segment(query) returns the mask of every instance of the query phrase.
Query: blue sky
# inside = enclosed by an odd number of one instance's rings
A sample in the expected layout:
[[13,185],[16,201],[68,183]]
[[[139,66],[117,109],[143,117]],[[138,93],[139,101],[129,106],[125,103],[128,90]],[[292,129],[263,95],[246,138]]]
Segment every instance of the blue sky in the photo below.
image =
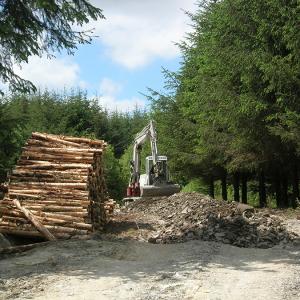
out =
[[81,87],[87,90],[90,97],[98,95],[100,104],[112,110],[129,111],[137,105],[141,108],[147,106],[146,99],[139,93],[145,93],[148,87],[158,90],[162,89],[164,83],[161,71],[162,66],[173,71],[178,70],[180,59],[180,53],[178,47],[173,43],[183,40],[186,33],[191,30],[189,18],[184,14],[183,10],[194,12],[196,8],[195,0],[90,0],[94,5],[102,8],[106,19],[89,23],[84,29],[94,29],[94,33],[99,36],[89,45],[80,45],[74,56],[58,55],[55,59],[49,60],[45,57],[40,58],[36,57],[31,58],[28,65],[24,65],[21,70],[17,71],[21,76],[34,82],[38,87],[59,90],[65,88]]
[[[145,98],[141,95],[147,93],[148,87],[158,90],[163,90],[164,80],[161,71],[163,67],[173,71],[178,69],[180,64],[180,55],[171,59],[158,58],[154,58],[152,62],[140,68],[134,69],[130,69],[111,60],[106,58],[106,54],[102,53],[104,47],[94,45],[94,42],[93,45],[83,46],[76,52],[75,59],[80,67],[80,77],[83,82],[82,86],[87,89],[89,95],[92,96],[96,95],[101,97],[101,94],[106,93],[109,88],[113,89],[112,94],[116,93],[119,99],[134,99]],[[98,65],[95,68],[95,56],[97,58]],[[102,86],[106,84],[112,85],[110,87]]]

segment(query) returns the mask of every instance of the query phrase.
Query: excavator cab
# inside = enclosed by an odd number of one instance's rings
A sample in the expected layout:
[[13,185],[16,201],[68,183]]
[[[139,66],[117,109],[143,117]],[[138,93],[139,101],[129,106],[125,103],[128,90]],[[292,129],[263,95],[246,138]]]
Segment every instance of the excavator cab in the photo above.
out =
[[167,164],[167,156],[158,156],[156,164],[153,163],[153,157],[149,155],[146,159],[146,173],[140,175],[140,181],[139,179],[140,187],[140,196],[143,197],[168,196],[180,191],[180,186],[169,181],[169,174]]
[[148,156],[147,158],[146,156],[146,182],[144,182],[144,185],[155,185],[164,182],[168,182],[169,180],[169,176],[167,166],[167,157],[165,156],[158,156],[157,162],[156,165],[154,165],[152,156]]

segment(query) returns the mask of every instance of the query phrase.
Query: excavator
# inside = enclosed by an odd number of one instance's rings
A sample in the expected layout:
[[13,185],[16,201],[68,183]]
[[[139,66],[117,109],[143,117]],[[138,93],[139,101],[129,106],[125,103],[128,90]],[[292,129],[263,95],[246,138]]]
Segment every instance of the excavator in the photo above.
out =
[[[143,197],[168,196],[180,191],[180,186],[171,182],[170,180],[167,162],[167,156],[160,155],[158,154],[157,139],[157,134],[153,120],[151,120],[148,125],[143,128],[143,130],[136,135],[133,146],[133,158],[130,163],[131,173],[129,184],[127,190],[127,199]],[[140,174],[141,166],[141,151],[144,144],[147,140],[150,140],[151,150],[152,155],[146,157],[145,174]]]

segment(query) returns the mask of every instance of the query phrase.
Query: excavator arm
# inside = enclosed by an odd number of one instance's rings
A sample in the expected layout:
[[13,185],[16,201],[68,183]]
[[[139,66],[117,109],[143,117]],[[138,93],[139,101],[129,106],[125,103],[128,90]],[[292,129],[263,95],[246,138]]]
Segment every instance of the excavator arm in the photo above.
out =
[[133,152],[133,158],[131,162],[131,176],[130,183],[131,185],[139,182],[141,165],[141,152],[143,144],[148,140],[150,140],[151,150],[153,162],[154,167],[157,163],[158,158],[157,139],[156,128],[155,130],[154,122],[151,120],[148,125],[144,127],[142,131],[137,134],[135,140],[134,139]]

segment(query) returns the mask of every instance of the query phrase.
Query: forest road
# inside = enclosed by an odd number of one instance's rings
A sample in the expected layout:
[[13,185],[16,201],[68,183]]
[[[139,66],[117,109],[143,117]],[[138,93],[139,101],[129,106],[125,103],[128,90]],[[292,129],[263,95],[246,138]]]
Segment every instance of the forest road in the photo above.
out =
[[72,240],[53,243],[36,248],[25,253],[12,256],[1,257],[0,264],[0,299],[78,299],[82,300],[107,299],[229,299],[257,300],[262,299],[300,299],[300,245],[278,246],[268,249],[240,248],[213,242],[197,241],[191,241],[179,244],[152,244],[130,240],[111,240],[91,239],[80,241]]

